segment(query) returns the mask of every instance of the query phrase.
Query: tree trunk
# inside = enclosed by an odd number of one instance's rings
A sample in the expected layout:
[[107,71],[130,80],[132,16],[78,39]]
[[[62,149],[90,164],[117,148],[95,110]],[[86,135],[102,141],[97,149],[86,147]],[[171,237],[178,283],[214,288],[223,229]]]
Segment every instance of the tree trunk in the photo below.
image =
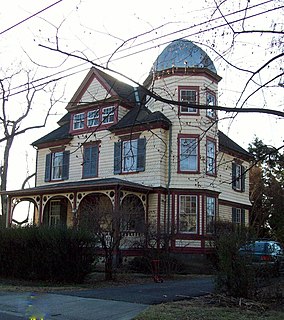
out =
[[[8,165],[9,155],[10,151],[14,138],[13,136],[9,136],[6,141],[6,144],[4,150],[3,163],[0,177],[1,179],[0,191],[6,191],[7,187],[7,183]],[[7,213],[8,205],[8,199],[6,195],[1,195],[1,199],[2,219],[2,223],[7,226],[6,224],[7,220],[7,216],[8,212]]]

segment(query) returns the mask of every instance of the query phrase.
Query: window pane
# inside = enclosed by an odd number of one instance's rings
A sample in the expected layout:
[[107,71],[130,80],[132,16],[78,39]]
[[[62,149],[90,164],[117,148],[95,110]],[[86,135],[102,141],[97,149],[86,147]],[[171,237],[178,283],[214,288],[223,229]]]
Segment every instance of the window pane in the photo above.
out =
[[74,130],[84,128],[84,113],[79,113],[81,114],[77,114],[73,116],[73,128]]
[[206,209],[207,213],[206,226],[206,232],[208,233],[212,233],[213,231],[214,224],[215,218],[215,209],[216,211],[215,200],[216,202],[215,198],[211,197],[207,197],[206,200]]
[[123,144],[122,157],[123,171],[126,172],[136,171],[137,167],[137,140],[132,140],[130,141],[124,141]]
[[55,180],[62,179],[62,175],[63,161],[63,152],[52,153],[52,179]]
[[216,173],[215,158],[215,143],[212,141],[207,141],[207,146],[206,169],[207,173],[211,174],[215,174]]
[[180,141],[180,170],[183,171],[197,171],[197,146],[198,140],[195,138],[181,138]]
[[108,108],[104,108],[102,112],[102,121],[104,124],[113,122],[114,120],[114,107],[106,107]]
[[99,110],[92,110],[94,111],[89,111],[88,114],[87,119],[87,123],[88,127],[97,126],[99,123]]
[[197,229],[197,196],[182,195],[181,197],[180,195],[180,200],[179,221],[179,231],[182,232],[191,232],[196,233]]
[[[183,102],[187,102],[190,104],[197,104],[197,91],[193,90],[180,90],[180,101]],[[189,106],[181,106],[181,112],[188,113],[196,113],[197,111],[197,109]]]

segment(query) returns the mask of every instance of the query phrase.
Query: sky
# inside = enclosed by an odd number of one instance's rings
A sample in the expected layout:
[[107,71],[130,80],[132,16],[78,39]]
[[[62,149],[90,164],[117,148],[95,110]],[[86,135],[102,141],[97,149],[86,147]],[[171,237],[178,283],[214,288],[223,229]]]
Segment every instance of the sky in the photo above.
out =
[[[50,105],[51,90],[57,101],[45,127],[28,133],[16,139],[12,148],[9,169],[8,189],[19,189],[25,177],[35,171],[36,152],[29,144],[57,127],[56,123],[65,113],[65,107],[84,78],[91,65],[79,59],[73,58],[47,48],[55,49],[85,57],[97,64],[111,69],[137,82],[142,84],[149,73],[156,58],[171,41],[183,37],[196,43],[210,55],[220,76],[218,104],[227,107],[253,107],[283,110],[283,87],[278,86],[278,80],[273,82],[268,89],[260,90],[244,103],[245,99],[257,88],[255,84],[263,84],[272,77],[280,73],[283,60],[278,59],[252,78],[255,82],[246,83],[252,74],[247,71],[256,71],[267,61],[282,51],[275,40],[272,46],[272,34],[240,34],[233,39],[231,30],[283,30],[283,9],[273,9],[284,5],[283,0],[249,0],[250,9],[245,10],[248,1],[242,0],[198,0],[177,0],[173,1],[163,0],[125,1],[59,0],[11,0],[0,8],[0,45],[1,77],[14,74],[9,102],[10,117],[17,116],[25,109],[25,94],[18,93],[25,89],[26,77],[22,74],[15,74],[21,69],[30,71],[30,78],[36,86],[60,77],[60,81],[53,81],[35,97],[32,113],[23,126],[43,123],[44,116]],[[272,115],[243,113],[236,116],[233,121],[228,114],[222,113],[220,117],[219,128],[244,148],[257,136],[266,143],[278,147],[283,144],[284,137],[283,126],[284,120]],[[240,20],[229,27],[225,23]],[[221,2],[220,11],[216,9],[216,4]],[[4,151],[0,143],[0,153]],[[263,14],[267,9],[272,11]]]

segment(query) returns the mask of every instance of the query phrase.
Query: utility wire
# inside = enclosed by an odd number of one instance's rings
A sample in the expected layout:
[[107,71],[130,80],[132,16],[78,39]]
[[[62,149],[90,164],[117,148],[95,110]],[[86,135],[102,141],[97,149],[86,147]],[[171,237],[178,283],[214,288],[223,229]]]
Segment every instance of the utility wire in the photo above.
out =
[[[175,31],[159,37],[157,37],[135,45],[130,48],[132,49],[135,47],[167,37],[174,34],[195,28],[209,22],[207,21],[192,26]],[[32,81],[31,84],[43,80],[50,78],[58,74],[60,74],[83,65],[87,64],[89,62],[85,62],[80,64],[58,72],[48,76]],[[134,52],[130,53],[126,55],[113,59],[112,61],[123,59],[136,54],[150,50],[156,47],[156,45]],[[187,35],[184,37],[189,37],[189,36],[201,34],[209,30],[213,30],[222,27],[226,26],[226,24],[220,24],[209,28],[205,30],[200,30]],[[39,86],[53,82],[78,73],[83,71],[86,69],[68,74],[59,78],[42,83]],[[257,13],[245,18],[250,18],[255,17],[273,10],[277,10],[283,8],[283,6],[267,10],[264,12]],[[244,11],[244,9],[233,12],[225,16],[230,16]],[[26,91],[26,88],[15,93],[11,93],[10,96],[18,94]],[[27,85],[27,83],[24,84],[11,89],[10,91],[15,90]],[[94,60],[94,61],[106,58],[112,54],[108,54]],[[273,0],[262,2],[261,5],[268,3],[273,2]],[[128,48],[124,48],[118,51],[121,52],[127,50],[131,50]],[[229,23],[235,23],[243,19],[242,18],[231,22]],[[219,17],[212,20],[224,19],[223,17]],[[250,10],[257,6],[261,4],[259,4],[249,8]],[[159,45],[163,45],[168,43],[172,41],[168,41]]]
[[0,36],[1,35],[12,29],[29,20],[39,14],[47,10],[48,9],[49,9],[55,5],[63,1],[64,0],[60,0],[56,2],[35,13],[28,17],[15,24],[8,28],[0,32]]

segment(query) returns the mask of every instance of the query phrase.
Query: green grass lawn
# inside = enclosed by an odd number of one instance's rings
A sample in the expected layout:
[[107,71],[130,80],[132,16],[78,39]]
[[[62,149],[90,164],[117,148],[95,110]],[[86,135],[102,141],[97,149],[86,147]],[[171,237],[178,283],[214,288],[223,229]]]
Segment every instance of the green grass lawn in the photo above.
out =
[[250,310],[248,307],[234,306],[219,306],[215,304],[206,303],[198,300],[180,301],[152,306],[135,318],[135,320],[236,320],[234,319],[243,320],[282,320],[284,317],[283,309],[274,310],[270,309],[262,308],[257,305]]

